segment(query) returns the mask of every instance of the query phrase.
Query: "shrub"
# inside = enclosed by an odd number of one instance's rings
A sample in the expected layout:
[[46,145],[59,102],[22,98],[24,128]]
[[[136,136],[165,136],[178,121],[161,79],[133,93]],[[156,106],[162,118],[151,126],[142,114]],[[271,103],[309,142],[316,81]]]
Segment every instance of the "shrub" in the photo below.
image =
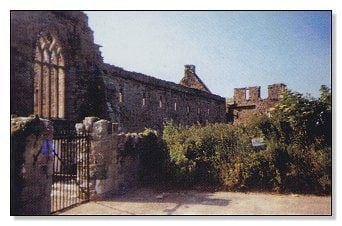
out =
[[318,149],[313,145],[308,148],[303,149],[295,145],[292,145],[288,147],[290,159],[289,160],[289,166],[284,179],[283,184],[283,191],[289,192],[304,193],[309,193],[326,194],[330,193],[331,187],[331,152],[330,148]]
[[223,185],[229,190],[235,191],[252,190],[258,190],[265,191],[274,190],[276,182],[276,171],[270,156],[268,152],[258,152],[254,151],[252,152],[246,152],[238,155],[229,162],[222,165],[221,173],[222,181]]
[[[330,194],[331,190],[331,149],[318,142],[314,143],[309,146],[298,144],[297,142],[286,143],[276,125],[269,118],[258,118],[246,125],[235,126],[224,124],[209,124],[205,126],[176,126],[171,123],[167,123],[164,128],[163,137],[169,156],[170,181],[181,186],[190,186],[198,184],[207,184],[222,185],[228,190],[236,191],[249,190],[284,192]],[[260,137],[265,138],[266,148],[261,150],[251,147],[251,138]]]
[[165,182],[166,177],[167,173],[167,166],[168,154],[166,150],[165,146],[163,142],[158,135],[157,131],[149,129],[145,129],[145,131],[139,135],[141,136],[138,145],[139,153],[141,166],[140,175],[141,180],[143,184],[153,184],[163,182]]
[[[229,190],[239,191],[245,190],[329,194],[331,190],[331,91],[327,88],[322,86],[320,99],[307,98],[298,93],[287,91],[283,94],[283,99],[274,108],[271,112],[271,118],[265,117],[256,118],[244,125],[213,124],[186,126],[176,126],[169,122],[164,125],[162,141],[155,135],[147,135],[142,148],[145,168],[144,176],[151,172],[166,172],[159,178],[165,178],[178,186],[190,186],[198,184],[222,185]],[[251,138],[263,138],[266,144],[266,148],[253,148],[251,144]]]
[[233,156],[237,153],[244,152],[251,150],[250,140],[249,137],[251,135],[246,133],[246,128],[241,128],[237,129],[231,125],[223,124],[212,124],[202,127],[198,125],[190,126],[175,126],[171,123],[167,123],[164,128],[163,139],[167,145],[168,150],[170,154],[170,165],[172,169],[172,182],[186,186],[197,184],[221,184],[220,171],[223,162],[227,162]]

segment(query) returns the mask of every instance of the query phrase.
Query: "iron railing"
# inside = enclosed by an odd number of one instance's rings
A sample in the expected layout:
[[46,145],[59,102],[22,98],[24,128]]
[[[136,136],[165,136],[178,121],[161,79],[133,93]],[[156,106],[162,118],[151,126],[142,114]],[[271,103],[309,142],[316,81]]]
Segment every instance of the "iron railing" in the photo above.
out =
[[54,132],[53,143],[52,147],[53,151],[53,176],[52,181],[53,181],[51,193],[51,213],[55,213],[78,204],[89,201],[89,160],[90,142],[89,135],[85,133],[76,133],[76,130],[59,130]]

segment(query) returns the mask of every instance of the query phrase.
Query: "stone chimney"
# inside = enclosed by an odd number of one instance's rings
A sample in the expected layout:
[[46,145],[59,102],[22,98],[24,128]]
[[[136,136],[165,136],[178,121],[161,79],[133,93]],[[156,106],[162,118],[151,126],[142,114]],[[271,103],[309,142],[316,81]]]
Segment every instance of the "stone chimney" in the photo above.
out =
[[195,65],[185,65],[184,68],[185,66],[184,71],[184,75],[188,75],[186,74],[191,73],[195,74]]

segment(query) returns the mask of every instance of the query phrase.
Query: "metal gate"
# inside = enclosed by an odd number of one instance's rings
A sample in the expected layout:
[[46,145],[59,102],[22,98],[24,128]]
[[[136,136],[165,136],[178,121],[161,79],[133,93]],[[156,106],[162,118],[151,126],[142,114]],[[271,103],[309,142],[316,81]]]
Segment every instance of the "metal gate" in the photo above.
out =
[[89,135],[85,133],[80,134],[71,129],[66,130],[59,130],[54,133],[52,148],[54,156],[53,161],[53,174],[52,181],[53,181],[51,193],[51,213],[54,213],[75,205],[89,201],[89,160],[90,142]]

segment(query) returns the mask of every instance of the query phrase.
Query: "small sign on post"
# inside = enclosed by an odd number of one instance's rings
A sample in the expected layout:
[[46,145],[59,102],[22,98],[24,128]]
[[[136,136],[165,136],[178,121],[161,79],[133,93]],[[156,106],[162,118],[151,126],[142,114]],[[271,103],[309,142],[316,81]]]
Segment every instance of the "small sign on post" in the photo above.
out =
[[266,146],[266,145],[263,138],[254,138],[250,141],[252,142],[252,146],[256,148],[262,148]]

